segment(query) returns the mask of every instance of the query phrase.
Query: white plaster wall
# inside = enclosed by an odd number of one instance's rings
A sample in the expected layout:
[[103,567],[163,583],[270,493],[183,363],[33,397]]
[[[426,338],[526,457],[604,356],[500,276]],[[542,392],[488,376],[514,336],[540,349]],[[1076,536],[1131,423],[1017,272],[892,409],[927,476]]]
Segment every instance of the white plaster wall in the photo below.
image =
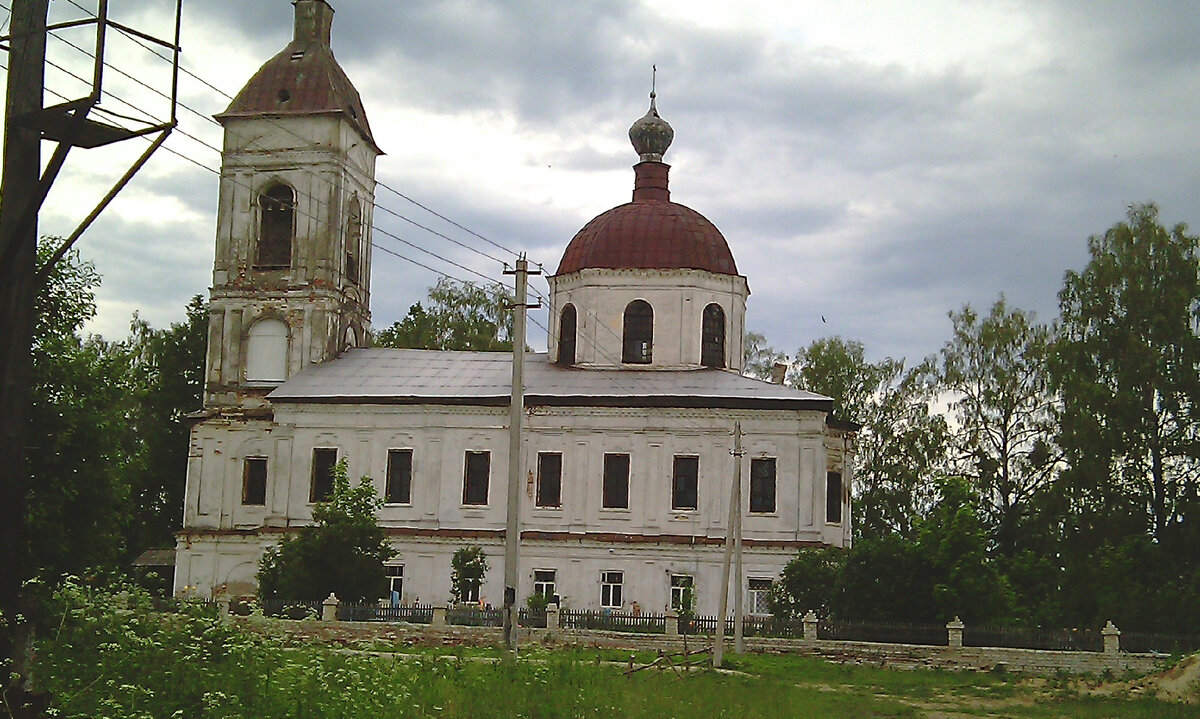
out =
[[[626,602],[638,601],[645,611],[658,611],[667,600],[670,571],[696,575],[698,602],[714,608],[719,589],[719,539],[725,536],[733,468],[731,427],[736,419],[744,427],[743,522],[748,577],[774,578],[800,543],[844,544],[844,528],[824,525],[824,469],[826,462],[824,415],[817,411],[770,411],[592,408],[530,408],[522,458],[526,469],[521,511],[524,531],[556,533],[555,539],[525,541],[522,597],[532,591],[532,568],[557,569],[564,596],[578,607],[598,606],[600,571],[626,571]],[[395,533],[419,531],[428,536],[395,536],[393,540],[405,564],[406,587],[423,601],[448,595],[449,557],[457,547],[478,543],[495,553],[494,571],[483,594],[499,599],[508,438],[506,408],[386,405],[286,405],[275,405],[275,422],[211,419],[193,428],[183,531],[179,540],[193,558],[179,563],[175,587],[205,593],[231,581],[252,582],[259,552],[283,530],[311,523],[309,491],[313,447],[338,447],[353,479],[366,474],[383,495],[388,449],[413,449],[412,502],[406,505],[385,505],[379,513],[381,525]],[[603,454],[619,452],[631,454],[629,510],[601,508]],[[749,514],[749,463],[754,457],[776,457],[776,513]],[[533,507],[538,451],[563,453],[562,508]],[[699,456],[698,510],[672,511],[670,497],[673,456]],[[481,508],[461,504],[466,450],[490,451],[489,504]],[[242,465],[249,456],[268,456],[268,480],[265,507],[241,505]],[[788,546],[753,546],[756,539]],[[460,538],[472,532],[483,533],[483,539]]]
[[654,310],[653,356],[650,365],[623,365],[636,368],[687,368],[700,366],[702,316],[705,307],[711,303],[720,305],[726,315],[726,366],[737,369],[742,366],[745,306],[749,290],[745,277],[719,274],[698,270],[633,270],[585,269],[578,272],[548,278],[551,294],[549,350],[551,361],[556,360],[562,308],[569,303],[575,305],[577,314],[576,364],[589,367],[621,367],[624,311],[631,301],[638,299],[646,300]]

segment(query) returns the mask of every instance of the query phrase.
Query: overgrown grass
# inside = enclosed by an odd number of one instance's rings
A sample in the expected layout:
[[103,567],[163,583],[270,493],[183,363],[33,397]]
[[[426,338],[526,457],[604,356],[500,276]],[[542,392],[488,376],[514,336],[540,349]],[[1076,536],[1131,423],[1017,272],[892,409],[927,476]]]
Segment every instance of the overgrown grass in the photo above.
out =
[[1085,698],[1065,686],[1034,690],[1006,677],[921,671],[907,672],[840,666],[794,656],[752,655],[732,659],[738,673],[696,672],[682,677],[652,669],[627,677],[611,661],[627,662],[630,652],[528,648],[520,662],[498,661],[499,650],[401,648],[407,656],[366,654],[315,644],[291,644],[270,631],[271,619],[254,632],[195,611],[166,615],[150,612],[145,597],[134,591],[106,592],[71,583],[61,591],[56,625],[46,629],[39,647],[38,679],[55,695],[55,711],[61,716],[218,718],[233,717],[370,717],[532,717],[738,717],[920,717],[936,711],[973,715],[1048,717],[1194,717],[1192,708],[1160,703]]

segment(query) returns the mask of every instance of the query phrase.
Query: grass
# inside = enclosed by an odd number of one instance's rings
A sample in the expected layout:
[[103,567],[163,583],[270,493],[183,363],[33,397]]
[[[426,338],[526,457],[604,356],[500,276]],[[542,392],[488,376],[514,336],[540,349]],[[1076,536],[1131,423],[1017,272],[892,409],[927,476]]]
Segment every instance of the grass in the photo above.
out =
[[[188,718],[277,717],[447,717],[604,717],[722,717],[753,718],[982,716],[1019,717],[1196,717],[1196,708],[1156,701],[1086,696],[1076,680],[1027,681],[1010,676],[936,671],[902,671],[836,665],[810,658],[781,655],[730,656],[733,672],[700,671],[681,676],[652,669],[627,677],[618,663],[628,662],[629,651],[528,647],[519,662],[503,661],[500,649],[395,647],[398,653],[379,655],[316,643],[296,643],[271,632],[271,621],[259,632],[197,614],[162,615],[149,612],[135,593],[116,596],[71,584],[65,589],[57,626],[45,632],[39,648],[38,678],[54,694],[57,716]],[[645,662],[653,655],[642,651],[637,661]]]

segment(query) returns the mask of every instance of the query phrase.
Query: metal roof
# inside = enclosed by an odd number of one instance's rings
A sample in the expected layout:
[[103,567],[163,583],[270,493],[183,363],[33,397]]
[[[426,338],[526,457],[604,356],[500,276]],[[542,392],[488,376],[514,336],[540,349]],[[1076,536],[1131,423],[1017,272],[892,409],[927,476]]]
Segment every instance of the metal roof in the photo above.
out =
[[[511,354],[495,352],[459,352],[399,349],[354,349],[327,363],[311,366],[269,393],[271,402],[328,403],[505,405],[509,402],[511,383]],[[675,370],[589,369],[551,365],[545,353],[527,353],[525,365],[526,406],[585,406],[804,409],[831,410],[832,398],[715,369]]]

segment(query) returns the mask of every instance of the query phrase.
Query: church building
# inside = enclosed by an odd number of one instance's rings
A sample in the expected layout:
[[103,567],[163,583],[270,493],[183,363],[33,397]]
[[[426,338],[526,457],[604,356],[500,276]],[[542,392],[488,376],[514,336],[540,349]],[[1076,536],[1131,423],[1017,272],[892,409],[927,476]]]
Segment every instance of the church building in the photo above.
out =
[[[312,520],[312,506],[329,495],[335,463],[346,460],[351,478],[370,476],[385,503],[378,517],[396,551],[386,570],[400,601],[441,604],[450,598],[451,557],[460,547],[482,546],[491,563],[478,599],[498,606],[502,601],[512,355],[371,348],[370,335],[371,233],[378,148],[358,94],[329,49],[333,10],[325,0],[296,0],[294,40],[255,74],[219,118],[225,133],[210,310],[204,407],[192,428],[182,531],[178,532],[175,591],[202,596],[251,593],[261,553]],[[735,460],[742,464],[743,595],[748,612],[766,613],[766,589],[800,547],[850,544],[850,469],[854,426],[833,422],[827,397],[740,375],[748,284],[721,232],[701,214],[671,200],[665,155],[674,136],[651,96],[650,109],[629,130],[635,153],[633,200],[597,215],[569,241],[550,283],[549,352],[526,354],[519,603],[535,592],[554,595],[568,608],[664,611],[692,586],[699,614],[717,613]],[[732,456],[734,423],[741,423],[743,455]]]

